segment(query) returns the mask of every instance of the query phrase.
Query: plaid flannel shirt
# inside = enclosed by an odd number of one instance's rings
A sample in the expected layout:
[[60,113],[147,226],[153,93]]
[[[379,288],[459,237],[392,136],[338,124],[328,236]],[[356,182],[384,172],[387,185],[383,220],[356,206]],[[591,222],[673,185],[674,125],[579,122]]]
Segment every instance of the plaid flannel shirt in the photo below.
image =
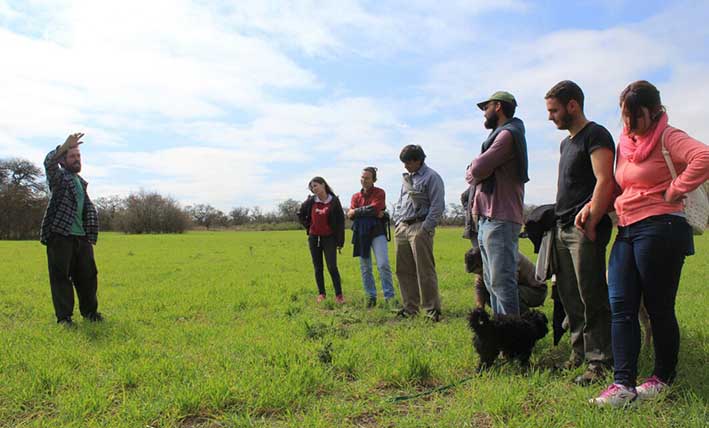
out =
[[[49,152],[44,161],[45,172],[51,195],[50,200],[41,225],[40,240],[45,246],[53,233],[67,236],[71,235],[71,227],[76,215],[76,195],[72,173],[59,166],[58,161],[55,157],[59,147]],[[88,183],[78,175],[85,192],[83,215],[83,226],[87,238],[92,244],[96,243],[98,235],[98,214],[86,191]]]

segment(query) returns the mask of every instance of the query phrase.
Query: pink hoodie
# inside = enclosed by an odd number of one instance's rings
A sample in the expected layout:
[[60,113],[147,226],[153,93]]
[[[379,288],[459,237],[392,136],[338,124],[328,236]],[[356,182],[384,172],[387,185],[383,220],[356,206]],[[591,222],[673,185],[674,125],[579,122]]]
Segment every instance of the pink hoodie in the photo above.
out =
[[615,177],[622,191],[621,195],[617,197],[614,204],[620,226],[627,226],[649,217],[657,215],[675,213],[683,211],[682,201],[670,203],[664,201],[665,190],[672,199],[693,190],[709,179],[709,147],[689,136],[681,130],[669,126],[665,134],[665,145],[675,166],[678,176],[673,180],[662,153],[660,141],[656,144],[647,158],[640,162],[632,163],[618,150]]

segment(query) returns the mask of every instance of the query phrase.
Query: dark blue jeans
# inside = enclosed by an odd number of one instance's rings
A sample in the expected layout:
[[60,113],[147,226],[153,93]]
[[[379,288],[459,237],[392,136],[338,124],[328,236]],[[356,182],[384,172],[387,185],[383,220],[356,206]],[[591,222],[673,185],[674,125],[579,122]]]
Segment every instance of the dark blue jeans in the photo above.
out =
[[651,321],[655,358],[654,374],[664,382],[669,383],[675,378],[679,347],[679,330],[674,307],[682,267],[686,255],[693,254],[693,241],[691,229],[684,218],[673,215],[657,215],[624,227],[620,227],[610,255],[608,285],[612,319],[611,328],[615,383],[631,387],[636,385],[637,363],[641,345],[640,327],[638,321],[638,311],[642,296]]

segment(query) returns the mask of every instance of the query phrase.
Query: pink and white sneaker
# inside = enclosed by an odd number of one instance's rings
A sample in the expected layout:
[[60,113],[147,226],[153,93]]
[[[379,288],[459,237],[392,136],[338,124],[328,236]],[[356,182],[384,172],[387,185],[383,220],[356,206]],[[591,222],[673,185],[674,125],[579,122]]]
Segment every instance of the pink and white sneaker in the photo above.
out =
[[644,400],[651,400],[655,399],[659,396],[661,392],[667,390],[669,387],[669,385],[660,380],[657,376],[654,375],[649,378],[641,385],[636,388],[637,393],[639,399]]
[[317,303],[319,303],[323,302],[326,298],[325,294],[319,294],[316,299]]
[[607,388],[597,397],[589,400],[589,403],[599,406],[623,407],[629,405],[635,401],[638,396],[638,394],[634,388],[629,388],[623,385],[613,383]]

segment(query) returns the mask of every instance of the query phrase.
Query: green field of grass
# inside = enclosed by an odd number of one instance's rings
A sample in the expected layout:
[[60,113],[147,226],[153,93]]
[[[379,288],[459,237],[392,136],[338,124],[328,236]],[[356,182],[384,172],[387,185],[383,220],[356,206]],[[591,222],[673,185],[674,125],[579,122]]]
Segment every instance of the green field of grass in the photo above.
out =
[[[357,262],[348,243],[339,259],[346,305],[335,306],[327,273],[328,300],[318,306],[306,236],[302,231],[264,232],[194,232],[181,235],[126,235],[103,232],[95,249],[99,273],[99,308],[107,320],[97,325],[81,321],[76,307],[77,329],[67,329],[54,324],[44,247],[38,242],[0,242],[0,427],[238,427],[255,426],[334,427],[706,427],[709,416],[709,342],[707,338],[709,235],[695,239],[697,255],[686,259],[677,305],[682,338],[678,378],[666,400],[623,410],[591,408],[586,401],[606,385],[583,388],[569,382],[580,371],[555,373],[548,368],[569,356],[568,334],[557,348],[552,346],[551,333],[538,344],[532,358],[533,370],[524,374],[517,365],[503,364],[480,376],[474,376],[477,363],[465,317],[473,303],[472,277],[464,272],[462,258],[470,243],[460,237],[461,230],[452,228],[437,231],[435,247],[444,319],[435,325],[422,318],[399,320],[386,308],[366,309]],[[648,376],[652,361],[650,349],[642,349],[640,376]],[[417,394],[450,384],[454,387],[408,400],[394,401],[395,397]],[[530,242],[521,239],[523,252],[531,254]],[[547,300],[543,310],[551,316],[551,300]]]

